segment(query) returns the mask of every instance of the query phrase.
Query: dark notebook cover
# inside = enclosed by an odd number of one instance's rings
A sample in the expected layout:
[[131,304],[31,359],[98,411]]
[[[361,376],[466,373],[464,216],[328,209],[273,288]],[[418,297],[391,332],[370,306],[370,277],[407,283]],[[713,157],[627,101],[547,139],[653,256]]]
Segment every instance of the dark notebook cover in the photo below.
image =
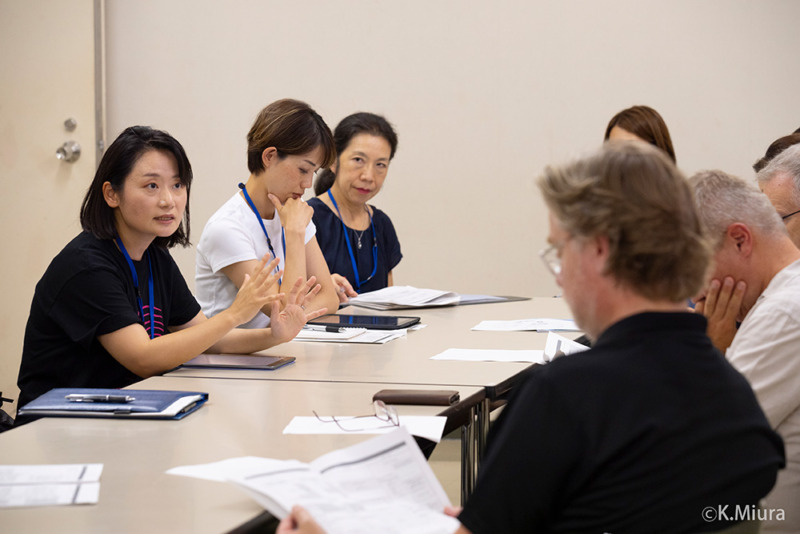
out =
[[[55,388],[18,409],[18,416],[40,417],[45,416],[80,417],[97,417],[163,419],[180,419],[193,412],[208,400],[208,394],[200,392],[93,388]],[[76,402],[67,400],[67,395],[110,395],[114,397],[128,397],[134,399],[129,402]]]

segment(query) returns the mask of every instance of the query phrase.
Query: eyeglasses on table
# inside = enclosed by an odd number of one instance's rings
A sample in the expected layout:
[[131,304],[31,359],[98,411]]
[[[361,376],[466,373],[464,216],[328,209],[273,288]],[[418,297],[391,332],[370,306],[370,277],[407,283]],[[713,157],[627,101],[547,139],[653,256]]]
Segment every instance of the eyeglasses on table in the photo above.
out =
[[[325,417],[319,415],[316,411],[312,410],[312,412],[318,420],[324,423],[333,423],[337,425],[340,430],[347,432],[357,432],[369,430],[398,427],[399,425],[399,417],[394,407],[388,406],[381,400],[377,400],[373,402],[374,414],[344,417],[329,416]],[[372,418],[387,424],[380,426],[375,426],[364,424],[365,420]]]

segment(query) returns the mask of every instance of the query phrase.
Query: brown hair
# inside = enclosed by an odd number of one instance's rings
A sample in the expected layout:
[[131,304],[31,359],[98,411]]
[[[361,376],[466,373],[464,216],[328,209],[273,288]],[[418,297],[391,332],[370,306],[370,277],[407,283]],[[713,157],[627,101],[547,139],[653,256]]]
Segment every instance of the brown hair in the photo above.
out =
[[303,155],[319,147],[323,148],[323,160],[320,166],[324,168],[330,166],[335,159],[335,150],[331,131],[320,115],[304,102],[291,99],[282,99],[268,105],[259,113],[247,136],[248,146],[248,169],[253,174],[258,174],[264,170],[262,154],[267,147],[276,147],[280,159],[290,155]]
[[612,129],[617,126],[631,133],[666,152],[672,161],[676,164],[676,158],[669,131],[662,117],[656,110],[644,105],[638,105],[618,112],[609,122],[606,129],[604,139],[608,140]]
[[607,236],[610,251],[604,272],[647,299],[679,302],[697,294],[703,285],[711,251],[703,232],[690,189],[684,177],[664,152],[642,143],[613,141],[604,144],[600,151],[591,156],[562,167],[547,167],[538,184],[547,205],[566,231],[577,237]]
[[764,156],[758,160],[752,165],[755,172],[759,172],[766,167],[769,162],[779,154],[789,147],[796,144],[800,143],[800,133],[796,132],[787,136],[782,137],[774,141],[768,148]]

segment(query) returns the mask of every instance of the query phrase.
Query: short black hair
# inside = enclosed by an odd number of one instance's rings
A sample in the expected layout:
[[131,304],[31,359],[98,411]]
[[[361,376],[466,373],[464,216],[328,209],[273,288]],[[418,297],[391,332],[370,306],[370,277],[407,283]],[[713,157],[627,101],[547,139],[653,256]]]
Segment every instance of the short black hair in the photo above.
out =
[[189,245],[190,225],[189,196],[193,176],[191,165],[182,146],[176,139],[166,132],[145,126],[132,126],[125,129],[109,147],[105,152],[82,203],[80,215],[81,227],[101,239],[114,239],[118,236],[113,209],[106,202],[103,193],[103,184],[108,181],[115,192],[121,191],[126,180],[139,158],[146,152],[152,150],[164,151],[173,155],[177,163],[180,180],[186,189],[187,200],[181,223],[174,233],[168,237],[156,237],[155,241],[156,245],[168,248],[178,244],[185,246]]

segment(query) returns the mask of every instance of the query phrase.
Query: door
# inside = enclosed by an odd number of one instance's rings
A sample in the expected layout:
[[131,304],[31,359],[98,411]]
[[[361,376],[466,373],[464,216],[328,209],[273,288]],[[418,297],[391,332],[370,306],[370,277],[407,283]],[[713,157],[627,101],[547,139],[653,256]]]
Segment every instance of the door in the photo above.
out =
[[[81,199],[95,171],[97,143],[96,124],[102,125],[102,118],[97,120],[95,87],[95,11],[101,28],[102,0],[0,0],[0,163],[0,249],[2,253],[0,264],[0,342],[0,390],[6,398],[18,399],[16,381],[21,355],[24,330],[35,285],[51,260],[80,229],[78,217]],[[56,151],[69,140],[81,146],[80,156],[73,162],[57,158]],[[12,416],[16,409],[15,404],[4,407]]]

